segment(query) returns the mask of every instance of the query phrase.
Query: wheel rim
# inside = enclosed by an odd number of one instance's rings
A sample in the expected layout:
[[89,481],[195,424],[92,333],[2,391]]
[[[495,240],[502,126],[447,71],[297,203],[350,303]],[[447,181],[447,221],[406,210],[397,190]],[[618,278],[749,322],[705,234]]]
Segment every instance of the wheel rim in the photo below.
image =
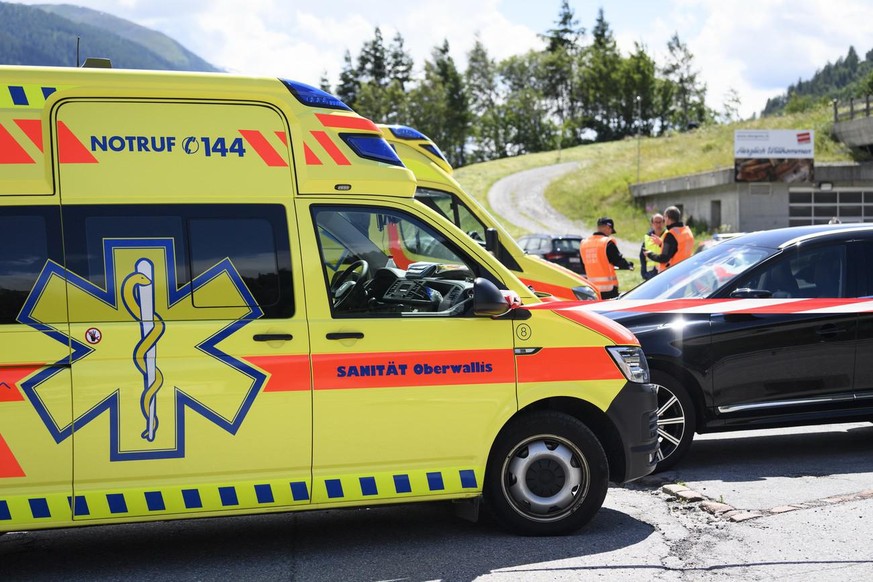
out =
[[577,509],[587,495],[590,485],[590,472],[586,458],[574,443],[550,435],[540,435],[528,439],[521,443],[507,456],[503,466],[503,493],[515,511],[528,519],[544,522],[559,520]]
[[657,427],[659,447],[656,458],[657,462],[665,460],[675,452],[684,437],[687,423],[685,411],[680,401],[672,391],[661,385],[656,384],[658,403],[658,418]]

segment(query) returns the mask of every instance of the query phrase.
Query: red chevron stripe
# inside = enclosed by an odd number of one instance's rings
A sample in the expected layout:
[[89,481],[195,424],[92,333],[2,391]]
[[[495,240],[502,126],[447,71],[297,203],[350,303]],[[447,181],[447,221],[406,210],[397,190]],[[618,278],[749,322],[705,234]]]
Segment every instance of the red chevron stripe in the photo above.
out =
[[0,123],[0,164],[32,164],[36,162],[33,159],[13,137],[4,126]]
[[99,163],[97,159],[92,154],[63,122],[58,121],[57,125],[58,137],[58,157],[60,163],[80,164],[83,163]]
[[269,167],[288,167],[286,161],[267,140],[261,132],[256,130],[241,130],[239,132],[249,144],[264,161]]
[[321,131],[312,131],[311,133],[337,165],[351,165],[351,163],[344,155],[325,132]]
[[305,161],[307,165],[322,165],[321,161],[314,152],[310,149],[306,143],[303,144],[304,147]]
[[42,153],[43,149],[43,141],[41,121],[38,119],[16,119],[14,121],[18,126],[39,149]]
[[26,477],[26,475],[9,447],[6,443],[1,434],[0,435],[0,478]]

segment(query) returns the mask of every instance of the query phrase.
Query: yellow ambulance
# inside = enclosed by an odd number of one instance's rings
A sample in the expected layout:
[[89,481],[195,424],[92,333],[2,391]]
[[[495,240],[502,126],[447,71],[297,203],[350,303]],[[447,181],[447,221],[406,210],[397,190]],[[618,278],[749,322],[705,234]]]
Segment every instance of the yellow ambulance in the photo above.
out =
[[428,137],[416,129],[400,125],[379,125],[385,138],[394,148],[406,167],[413,171],[417,180],[416,198],[443,215],[490,251],[526,285],[531,288],[542,297],[566,300],[599,300],[599,293],[589,281],[577,273],[535,255],[526,254],[504,228],[476,201],[469,195],[453,177],[453,169],[437,145]]
[[[376,126],[327,93],[292,81],[226,75],[0,66],[0,450],[0,531],[454,499],[475,510],[480,498],[509,530],[535,535],[571,532],[589,521],[603,503],[608,481],[625,482],[650,473],[656,448],[656,399],[639,343],[627,330],[570,302],[542,303],[486,250],[413,196],[417,183]],[[392,233],[419,259],[405,264]]]

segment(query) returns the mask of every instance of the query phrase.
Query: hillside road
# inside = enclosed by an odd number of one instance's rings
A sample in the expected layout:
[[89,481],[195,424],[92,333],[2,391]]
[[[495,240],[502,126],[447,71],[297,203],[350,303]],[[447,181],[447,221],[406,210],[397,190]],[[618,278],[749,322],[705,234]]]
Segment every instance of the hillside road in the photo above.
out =
[[[587,225],[581,221],[572,220],[555,209],[546,199],[545,192],[551,182],[571,172],[579,170],[582,165],[578,162],[569,162],[527,170],[509,175],[496,182],[488,192],[488,201],[495,214],[506,223],[510,223],[530,232],[541,232],[559,234],[579,234],[586,236],[594,231],[594,225]],[[622,255],[636,263],[639,250],[639,244],[615,237]],[[621,231],[620,223],[616,230]]]

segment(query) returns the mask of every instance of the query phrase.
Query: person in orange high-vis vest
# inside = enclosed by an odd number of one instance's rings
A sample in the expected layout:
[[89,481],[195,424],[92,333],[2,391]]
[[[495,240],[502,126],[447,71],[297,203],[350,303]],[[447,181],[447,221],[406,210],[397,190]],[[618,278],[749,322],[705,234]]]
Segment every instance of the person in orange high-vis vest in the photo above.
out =
[[585,268],[586,278],[597,287],[602,299],[609,299],[619,296],[618,281],[615,268],[633,270],[633,263],[626,260],[619,250],[612,235],[615,234],[614,221],[610,218],[604,217],[597,220],[598,230],[582,242],[580,246],[580,255]]
[[682,221],[681,211],[674,205],[665,210],[664,215],[667,224],[666,233],[662,240],[661,253],[648,252],[646,255],[648,259],[656,263],[659,272],[664,270],[688,258],[693,254],[694,242],[694,236],[690,229]]

